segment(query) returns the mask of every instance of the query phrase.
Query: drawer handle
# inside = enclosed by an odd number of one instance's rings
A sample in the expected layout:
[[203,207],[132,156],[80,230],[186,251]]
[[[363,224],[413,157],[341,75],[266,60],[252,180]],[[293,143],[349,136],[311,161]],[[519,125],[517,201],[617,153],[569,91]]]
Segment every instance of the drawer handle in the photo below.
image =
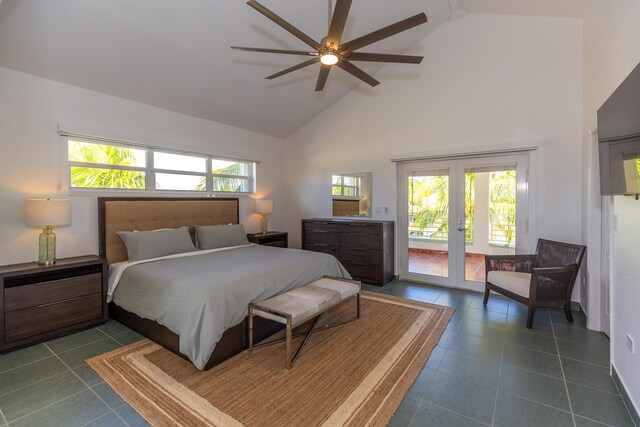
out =
[[329,224],[326,222],[311,222],[314,224],[325,225]]
[[362,236],[366,236],[369,234],[363,233],[348,233],[352,235]]
[[352,250],[357,251],[368,251],[368,249],[360,248],[351,248]]
[[43,304],[37,306],[38,308],[43,307],[59,304],[60,304],[76,300],[80,299],[82,297],[73,297],[75,298],[71,298],[59,301]]
[[349,261],[348,263],[356,265],[360,265],[365,266],[369,264],[358,262]]
[[312,245],[317,246],[323,247],[327,247],[330,245],[326,244],[315,243]]
[[366,224],[358,224],[352,223],[354,224],[349,224],[350,226],[357,227],[365,227],[369,226]]
[[322,230],[313,230],[314,233],[328,233],[328,231]]

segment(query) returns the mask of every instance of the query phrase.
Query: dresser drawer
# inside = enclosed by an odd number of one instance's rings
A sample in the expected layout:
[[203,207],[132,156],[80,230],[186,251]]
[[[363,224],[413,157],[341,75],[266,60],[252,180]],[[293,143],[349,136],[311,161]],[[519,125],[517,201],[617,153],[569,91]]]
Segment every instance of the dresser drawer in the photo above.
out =
[[305,250],[326,253],[335,256],[337,259],[339,255],[339,247],[336,245],[330,245],[318,243],[306,243],[303,248]]
[[303,223],[305,232],[308,230],[315,230],[326,231],[339,232],[339,226],[338,224],[322,221],[307,221]]
[[13,287],[5,288],[4,292],[5,304],[5,311],[9,312],[22,309],[71,299],[80,296],[94,294],[102,292],[102,273],[94,273],[85,275],[57,280]]
[[5,313],[5,341],[10,342],[20,340],[88,321],[99,319],[103,314],[103,308],[102,293],[82,296],[67,300],[46,304]]
[[340,232],[340,243],[341,247],[355,248],[360,249],[379,249],[381,246],[380,235],[374,235],[358,232]]
[[381,252],[377,250],[365,249],[353,248],[342,246],[340,248],[340,260],[349,261],[368,264],[382,264],[382,257]]
[[314,244],[316,243],[332,245],[338,245],[340,240],[340,233],[336,231],[318,230],[305,230],[304,241],[307,244]]
[[354,279],[366,281],[381,282],[383,278],[382,271],[382,266],[378,264],[373,265],[364,263],[348,261],[341,261],[342,264],[352,276]]
[[357,222],[359,223],[354,223],[340,224],[340,232],[345,233],[356,233],[373,234],[378,235],[382,234],[382,225],[375,223]]

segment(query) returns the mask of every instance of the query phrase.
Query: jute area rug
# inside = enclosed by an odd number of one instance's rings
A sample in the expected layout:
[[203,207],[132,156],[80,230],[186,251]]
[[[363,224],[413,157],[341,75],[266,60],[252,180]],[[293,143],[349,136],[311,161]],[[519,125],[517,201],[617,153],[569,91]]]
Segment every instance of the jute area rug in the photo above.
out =
[[[200,371],[188,362],[147,339],[88,360],[89,364],[111,385],[114,390],[153,426],[345,426],[386,425],[426,363],[432,350],[437,344],[453,312],[452,308],[413,301],[397,297],[362,291],[361,319],[341,326],[312,334],[292,370],[286,370],[284,342],[241,353],[208,371]],[[324,314],[318,325],[351,317],[355,311],[352,299]]]

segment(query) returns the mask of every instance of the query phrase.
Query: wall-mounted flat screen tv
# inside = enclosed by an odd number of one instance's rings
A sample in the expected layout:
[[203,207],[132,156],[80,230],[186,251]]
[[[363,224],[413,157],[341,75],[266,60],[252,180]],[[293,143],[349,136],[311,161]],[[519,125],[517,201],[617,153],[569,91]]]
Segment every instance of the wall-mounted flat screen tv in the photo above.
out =
[[640,194],[640,63],[614,92],[598,111],[598,131],[600,163],[600,174],[601,194],[609,195]]

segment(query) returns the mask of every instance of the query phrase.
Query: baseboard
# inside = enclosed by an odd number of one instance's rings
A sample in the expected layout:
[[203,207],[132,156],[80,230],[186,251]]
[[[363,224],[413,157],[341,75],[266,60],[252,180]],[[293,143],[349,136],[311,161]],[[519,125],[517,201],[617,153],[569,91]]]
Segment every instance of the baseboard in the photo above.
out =
[[622,382],[619,377],[613,364],[611,365],[612,371],[612,376],[618,388],[621,393],[624,403],[628,410],[633,422],[636,427],[640,427],[640,417],[638,411],[634,406]]
[[[587,325],[587,314],[583,307],[581,303],[577,302],[572,302],[572,310],[577,310],[581,318],[584,322],[585,325]],[[577,305],[577,308],[574,308],[574,304]]]

